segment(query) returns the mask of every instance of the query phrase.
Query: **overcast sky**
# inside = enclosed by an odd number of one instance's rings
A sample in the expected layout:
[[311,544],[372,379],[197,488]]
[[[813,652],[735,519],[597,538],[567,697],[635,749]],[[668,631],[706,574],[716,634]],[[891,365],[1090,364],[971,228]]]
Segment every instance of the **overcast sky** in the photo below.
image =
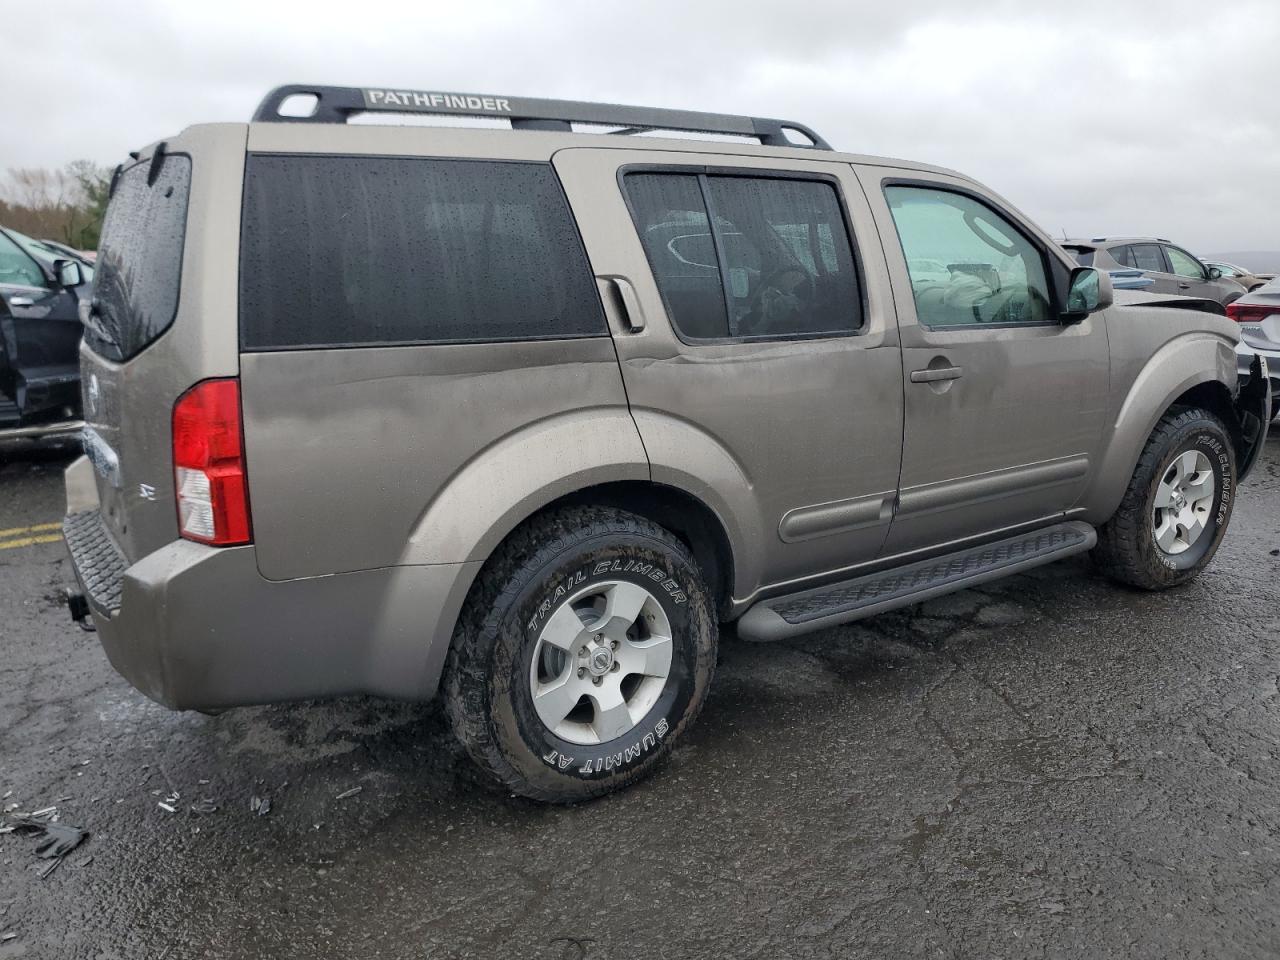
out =
[[[1153,234],[1175,239],[1197,251],[1280,250],[1280,2],[1232,2],[939,2],[831,0],[667,2],[397,2],[132,2],[61,3],[46,24],[8,36],[0,68],[5,104],[0,167],[59,166],[79,157],[113,165],[131,149],[200,121],[245,120],[270,86],[295,82],[561,97],[788,117],[811,124],[839,149],[915,159],[959,169],[989,184],[1056,235]],[[6,25],[15,25],[16,0],[0,0]]]

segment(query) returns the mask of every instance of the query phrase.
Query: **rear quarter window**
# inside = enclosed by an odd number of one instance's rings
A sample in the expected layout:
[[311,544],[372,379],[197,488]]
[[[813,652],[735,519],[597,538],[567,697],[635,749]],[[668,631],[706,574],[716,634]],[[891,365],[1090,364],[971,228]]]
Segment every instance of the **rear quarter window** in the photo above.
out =
[[608,335],[603,312],[581,242],[560,186],[548,164],[493,161],[297,155],[251,155],[247,160],[240,268],[240,334],[244,350],[262,350],[315,347],[549,339]]
[[107,359],[128,360],[159,338],[173,323],[178,304],[191,177],[191,158],[181,154],[163,154],[161,159],[140,161],[120,173],[106,214],[95,268],[93,309],[83,335],[91,348]]

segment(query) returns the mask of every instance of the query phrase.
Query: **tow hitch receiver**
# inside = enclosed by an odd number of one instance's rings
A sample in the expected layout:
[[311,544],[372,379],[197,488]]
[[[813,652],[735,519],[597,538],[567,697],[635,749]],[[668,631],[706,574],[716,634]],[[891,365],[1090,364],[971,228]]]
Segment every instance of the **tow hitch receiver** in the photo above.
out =
[[86,596],[69,588],[64,591],[65,600],[72,618],[82,630],[89,632],[96,632],[96,628],[92,621],[90,614],[90,608]]

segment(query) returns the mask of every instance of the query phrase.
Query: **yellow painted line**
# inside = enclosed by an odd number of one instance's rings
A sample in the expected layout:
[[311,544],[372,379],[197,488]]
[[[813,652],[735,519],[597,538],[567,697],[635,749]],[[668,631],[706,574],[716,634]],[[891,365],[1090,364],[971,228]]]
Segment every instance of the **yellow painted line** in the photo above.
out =
[[0,541],[0,550],[10,549],[29,546],[38,544],[58,542],[63,539],[60,533],[53,535],[43,535],[5,541]]
[[48,530],[61,529],[62,523],[58,522],[43,523],[25,527],[20,527],[0,530],[0,539],[23,534],[35,533]]

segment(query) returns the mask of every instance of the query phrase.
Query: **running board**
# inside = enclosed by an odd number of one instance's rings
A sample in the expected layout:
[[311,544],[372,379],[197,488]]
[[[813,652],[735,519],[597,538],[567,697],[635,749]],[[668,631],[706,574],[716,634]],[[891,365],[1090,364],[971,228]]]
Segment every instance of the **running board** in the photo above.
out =
[[1073,520],[1018,536],[801,592],[762,601],[749,609],[737,623],[740,638],[751,641],[774,641],[852,621],[977,585],[1092,549],[1098,538],[1093,526]]

